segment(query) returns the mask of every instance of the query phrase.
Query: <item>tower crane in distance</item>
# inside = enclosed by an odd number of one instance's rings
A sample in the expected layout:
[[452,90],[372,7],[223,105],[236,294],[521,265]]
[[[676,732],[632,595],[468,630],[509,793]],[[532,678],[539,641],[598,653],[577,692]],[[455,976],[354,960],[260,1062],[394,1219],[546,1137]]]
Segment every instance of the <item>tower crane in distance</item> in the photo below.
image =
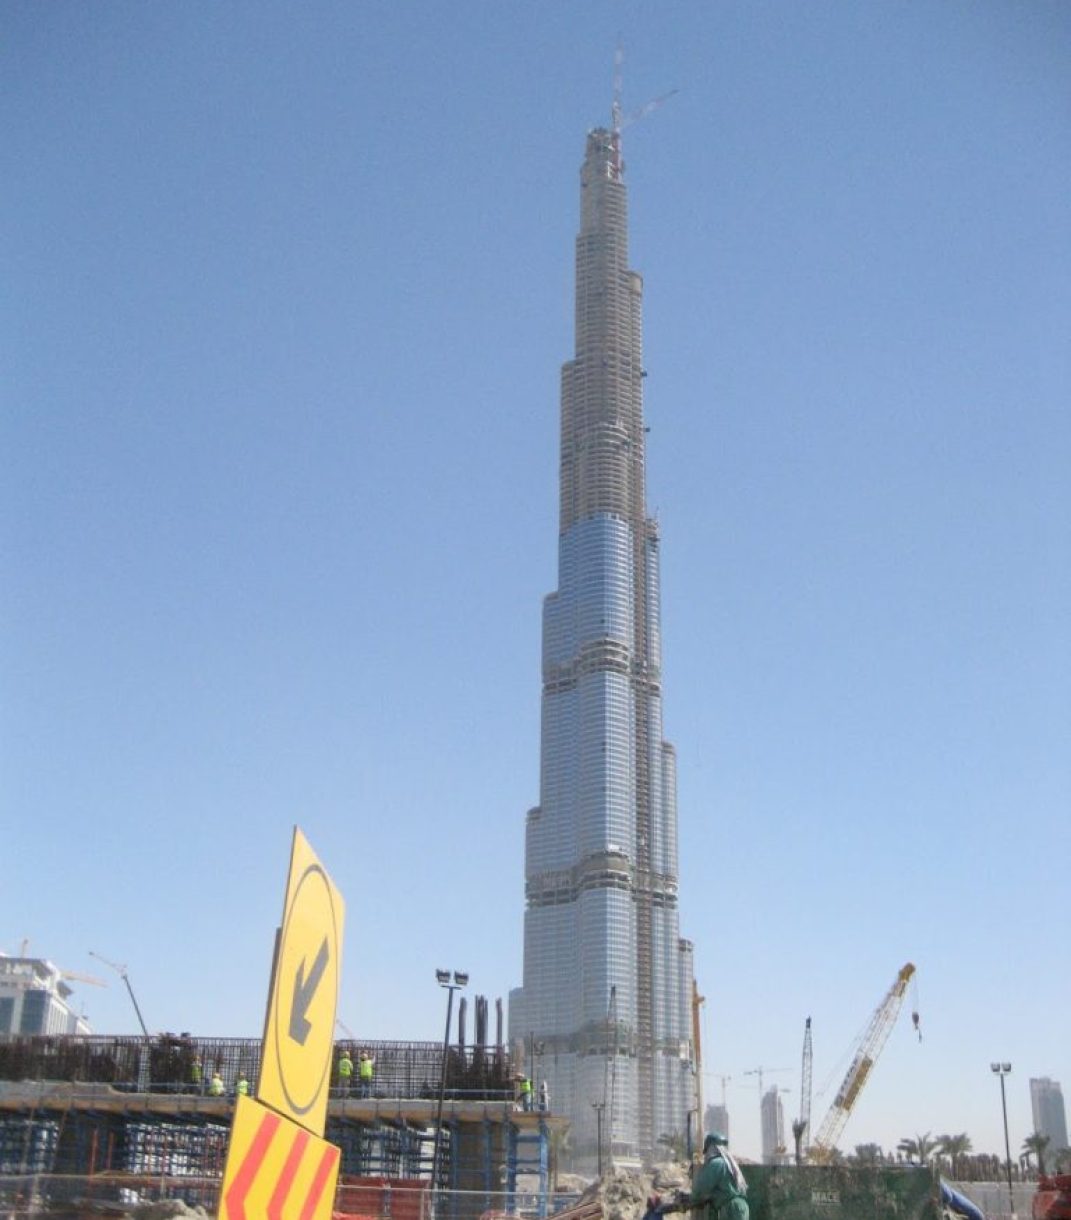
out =
[[118,973],[124,983],[136,1013],[144,1037],[147,1041],[150,1036],[134,993],[125,964],[116,963],[93,950],[89,950],[89,955],[94,957]]
[[812,1070],[813,1056],[811,1026],[811,1019],[809,1015],[806,1019],[802,1056],[800,1113],[798,1119],[791,1124],[795,1147],[795,1161],[797,1165],[802,1164],[802,1151],[805,1143],[810,1122],[812,1091]]
[[[915,966],[909,962],[901,968],[889,990],[875,1011],[859,1043],[849,1068],[809,1150],[810,1159],[817,1163],[826,1163],[830,1158],[843,1129],[900,1012],[905,992],[915,972]],[[919,1015],[916,1009],[912,1014],[913,1025],[918,1033]]]
[[107,987],[107,983],[103,980],[94,976],[78,972],[60,969],[59,974],[64,979],[69,979],[88,984],[100,987]]

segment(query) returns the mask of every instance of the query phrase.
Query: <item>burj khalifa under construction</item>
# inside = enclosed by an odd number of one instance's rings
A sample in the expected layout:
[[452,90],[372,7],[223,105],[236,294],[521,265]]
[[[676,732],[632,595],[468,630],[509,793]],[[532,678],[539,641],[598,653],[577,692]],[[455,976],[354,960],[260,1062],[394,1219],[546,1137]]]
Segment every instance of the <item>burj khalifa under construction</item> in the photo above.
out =
[[571,1118],[570,1157],[576,1170],[665,1158],[657,1152],[661,1138],[684,1133],[697,1102],[692,1038],[693,946],[679,935],[675,751],[662,737],[658,524],[646,514],[641,310],[642,276],[628,268],[626,195],[617,105],[612,125],[589,132],[581,174],[581,222],[576,244],[575,356],[562,369],[558,590],[544,599],[540,804],[526,815],[523,985],[510,993],[510,1043],[524,1048],[529,1076],[548,1084],[553,1110]]

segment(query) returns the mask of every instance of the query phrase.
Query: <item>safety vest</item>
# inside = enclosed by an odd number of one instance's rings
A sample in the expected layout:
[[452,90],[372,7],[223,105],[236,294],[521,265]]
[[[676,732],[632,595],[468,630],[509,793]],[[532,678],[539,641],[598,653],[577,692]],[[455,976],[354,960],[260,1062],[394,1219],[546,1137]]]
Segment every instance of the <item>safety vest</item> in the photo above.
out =
[[209,1095],[220,1096],[224,1093],[224,1084],[222,1079],[218,1073],[213,1075],[209,1085]]
[[353,1064],[351,1059],[348,1055],[344,1053],[339,1060],[338,1067],[338,1071],[340,1078],[349,1079],[353,1072]]
[[532,1081],[528,1078],[522,1078],[520,1085],[520,1091],[523,1096],[530,1096],[532,1092]]
[[363,1081],[370,1081],[373,1079],[374,1065],[372,1058],[362,1058],[359,1063],[359,1078]]
[[248,1095],[249,1091],[249,1084],[247,1079],[243,1076],[236,1082],[236,1093],[239,1095]]

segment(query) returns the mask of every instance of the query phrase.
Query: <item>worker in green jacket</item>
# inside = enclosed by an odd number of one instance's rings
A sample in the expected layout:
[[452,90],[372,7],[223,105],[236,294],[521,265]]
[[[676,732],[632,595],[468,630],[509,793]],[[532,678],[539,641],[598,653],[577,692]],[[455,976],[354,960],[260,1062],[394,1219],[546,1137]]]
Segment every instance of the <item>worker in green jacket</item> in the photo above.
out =
[[367,1098],[372,1096],[374,1075],[374,1060],[368,1051],[362,1051],[358,1064],[359,1091],[360,1097]]
[[343,1096],[348,1096],[354,1069],[353,1062],[347,1049],[343,1048],[340,1054],[338,1062],[338,1075],[340,1091]]
[[704,1160],[694,1176],[688,1200],[689,1206],[700,1214],[696,1220],[749,1220],[749,1209],[746,1199],[747,1184],[735,1160],[729,1152],[727,1137],[715,1131],[706,1137],[703,1147]]
[[521,1110],[532,1110],[532,1076],[521,1076],[520,1081],[517,1082],[517,1092],[521,1094]]

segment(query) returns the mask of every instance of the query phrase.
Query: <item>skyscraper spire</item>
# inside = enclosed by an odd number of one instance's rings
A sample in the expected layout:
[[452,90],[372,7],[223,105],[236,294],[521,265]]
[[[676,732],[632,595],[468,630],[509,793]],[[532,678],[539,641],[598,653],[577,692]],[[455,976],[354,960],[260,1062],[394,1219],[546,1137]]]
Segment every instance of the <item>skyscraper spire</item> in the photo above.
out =
[[547,1080],[555,1104],[571,1119],[577,1168],[592,1169],[598,1160],[650,1160],[662,1135],[684,1132],[695,1101],[691,1042],[692,946],[678,936],[675,751],[662,739],[658,529],[646,513],[642,345],[642,277],[628,266],[627,201],[620,150],[621,113],[617,60],[611,127],[589,131],[581,173],[580,229],[576,242],[575,354],[562,368],[558,590],[545,599],[543,621],[543,694],[540,805],[527,814],[524,982],[510,997],[510,1035],[515,1045],[542,1046],[540,1061],[525,1070]]

